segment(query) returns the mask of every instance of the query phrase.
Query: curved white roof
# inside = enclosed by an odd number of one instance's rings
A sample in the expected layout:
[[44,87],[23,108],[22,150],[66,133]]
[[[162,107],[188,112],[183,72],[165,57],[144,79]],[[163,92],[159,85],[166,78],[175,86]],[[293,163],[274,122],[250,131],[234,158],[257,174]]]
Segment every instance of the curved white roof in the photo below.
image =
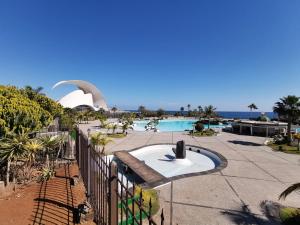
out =
[[65,81],[61,81],[57,83],[53,86],[53,89],[59,86],[67,84],[71,84],[76,86],[80,90],[76,90],[68,94],[60,99],[59,102],[62,106],[70,108],[73,108],[82,105],[86,105],[92,107],[96,111],[103,107],[104,110],[108,110],[108,108],[103,96],[101,92],[97,88],[97,87],[90,83],[85,81],[79,80],[69,80]]

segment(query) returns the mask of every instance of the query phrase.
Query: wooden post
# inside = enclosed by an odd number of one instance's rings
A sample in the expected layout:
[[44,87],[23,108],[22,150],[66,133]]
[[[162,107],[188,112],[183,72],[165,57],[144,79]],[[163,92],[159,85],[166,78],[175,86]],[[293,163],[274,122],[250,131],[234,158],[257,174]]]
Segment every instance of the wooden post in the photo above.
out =
[[250,129],[250,133],[252,137],[253,135],[253,126],[251,124]]
[[117,166],[115,162],[113,161],[111,164],[110,168],[110,172],[109,176],[110,180],[109,191],[109,195],[110,199],[109,200],[109,209],[110,225],[117,225],[118,223],[118,208],[117,204],[118,196],[118,187],[117,176],[118,178]]
[[240,125],[240,136],[242,133],[242,125]]

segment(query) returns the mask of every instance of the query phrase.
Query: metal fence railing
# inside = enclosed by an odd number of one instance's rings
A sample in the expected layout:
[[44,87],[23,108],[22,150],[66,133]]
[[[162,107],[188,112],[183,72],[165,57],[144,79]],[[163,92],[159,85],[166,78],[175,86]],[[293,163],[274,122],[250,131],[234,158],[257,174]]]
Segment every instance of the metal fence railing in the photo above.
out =
[[94,218],[96,223],[100,225],[124,225],[131,224],[138,225],[147,224],[151,225],[164,224],[164,215],[162,210],[159,220],[159,223],[155,222],[152,215],[152,205],[151,198],[149,204],[145,206],[143,191],[137,192],[136,184],[129,183],[125,176],[118,169],[116,163],[106,156],[101,154],[89,144],[88,138],[81,131],[77,130],[75,146],[76,150],[76,159],[79,165],[80,173],[87,191],[88,200],[92,206],[94,211]]

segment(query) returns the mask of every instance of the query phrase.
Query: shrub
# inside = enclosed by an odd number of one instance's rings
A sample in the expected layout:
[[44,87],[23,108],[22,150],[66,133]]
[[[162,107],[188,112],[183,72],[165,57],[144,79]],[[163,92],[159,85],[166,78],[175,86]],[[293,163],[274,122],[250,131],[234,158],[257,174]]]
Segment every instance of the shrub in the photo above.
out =
[[203,123],[202,123],[199,121],[197,121],[195,127],[196,131],[200,132],[204,130],[204,126]]
[[142,189],[141,187],[137,186],[135,191],[135,195],[138,196],[140,195],[140,192],[142,192],[143,199],[143,203],[142,204],[144,209],[148,214],[149,212],[149,208],[150,198],[151,200],[151,204],[152,206],[151,211],[151,215],[155,215],[158,211],[160,207],[159,201],[159,197],[157,191],[154,189]]
[[275,135],[273,138],[274,145],[275,144],[281,145],[279,144],[285,144],[287,141],[285,137],[281,135]]

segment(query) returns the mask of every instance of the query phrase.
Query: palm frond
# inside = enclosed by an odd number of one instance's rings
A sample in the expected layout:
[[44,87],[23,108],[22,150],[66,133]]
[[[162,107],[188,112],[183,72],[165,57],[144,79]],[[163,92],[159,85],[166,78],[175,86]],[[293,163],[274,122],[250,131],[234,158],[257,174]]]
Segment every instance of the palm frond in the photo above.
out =
[[279,199],[284,199],[293,192],[299,190],[300,190],[300,183],[296,183],[289,187],[283,192],[281,194],[279,197]]

